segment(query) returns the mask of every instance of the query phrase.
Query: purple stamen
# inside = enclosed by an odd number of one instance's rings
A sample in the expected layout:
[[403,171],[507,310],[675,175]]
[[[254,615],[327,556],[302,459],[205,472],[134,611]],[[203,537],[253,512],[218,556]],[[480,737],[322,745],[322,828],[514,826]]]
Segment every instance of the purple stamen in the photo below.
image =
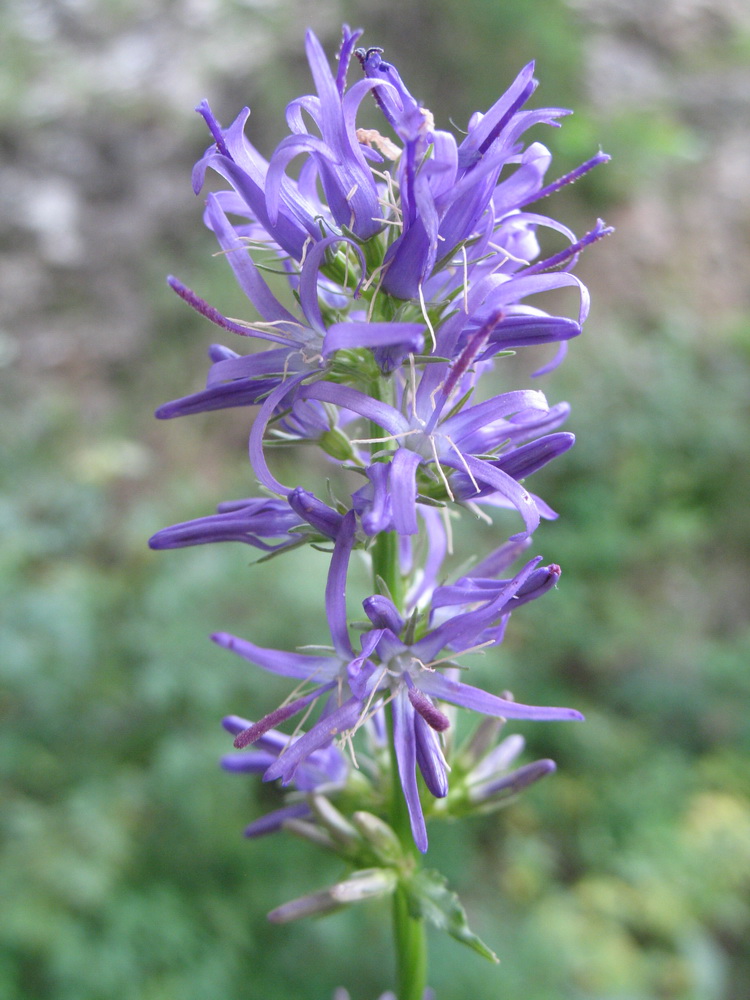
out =
[[450,727],[450,721],[447,716],[435,707],[430,700],[415,687],[409,685],[408,692],[409,700],[416,711],[427,723],[431,728],[438,732],[443,732]]
[[594,229],[590,231],[574,243],[561,252],[536,263],[525,269],[522,275],[527,276],[542,272],[547,272],[557,268],[562,264],[570,261],[574,262],[581,250],[602,238],[614,232],[614,227],[606,226],[602,220],[597,220],[597,224]]
[[335,686],[334,682],[325,686],[304,697],[298,699],[276,709],[248,728],[239,733],[235,738],[233,744],[236,749],[241,749],[255,742],[269,730],[296,714],[327,690]]
[[612,158],[606,153],[600,153],[587,161],[519,203],[519,209],[548,196],[565,186],[573,183],[592,169],[597,166],[607,162]]
[[204,119],[215,141],[218,152],[232,161],[233,159],[226,145],[221,127],[211,111],[207,100],[203,99],[199,105],[195,109]]
[[471,365],[484,348],[495,327],[500,323],[503,317],[503,310],[499,309],[494,311],[480,329],[470,336],[465,347],[453,364],[443,386],[439,403],[437,404],[425,429],[425,433],[431,433],[446,403],[450,398],[461,377],[466,374]]

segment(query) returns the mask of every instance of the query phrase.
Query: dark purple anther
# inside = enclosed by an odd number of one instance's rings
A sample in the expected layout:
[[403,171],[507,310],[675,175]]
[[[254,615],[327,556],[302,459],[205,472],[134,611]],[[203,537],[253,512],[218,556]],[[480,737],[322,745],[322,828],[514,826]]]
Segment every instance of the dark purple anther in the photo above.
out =
[[450,727],[450,721],[446,715],[436,708],[430,700],[415,687],[411,686],[408,689],[408,697],[413,707],[432,729],[438,732],[442,732],[446,730]]

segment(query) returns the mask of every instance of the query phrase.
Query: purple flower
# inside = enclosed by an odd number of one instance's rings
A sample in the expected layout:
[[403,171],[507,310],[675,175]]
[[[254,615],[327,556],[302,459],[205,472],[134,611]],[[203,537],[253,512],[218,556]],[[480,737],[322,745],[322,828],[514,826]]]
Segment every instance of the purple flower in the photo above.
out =
[[455,762],[456,779],[446,811],[455,816],[492,812],[504,806],[528,786],[555,772],[556,768],[554,761],[547,759],[537,760],[519,767],[514,766],[525,746],[525,739],[518,734],[511,734],[495,744],[495,740],[503,725],[499,720],[485,719],[477,728],[465,745],[458,751]]
[[[581,251],[611,231],[600,221],[581,237],[532,206],[609,158],[601,152],[558,180],[545,181],[552,157],[541,142],[525,143],[528,130],[536,124],[554,125],[569,112],[560,108],[526,109],[537,84],[529,63],[485,114],[473,114],[461,141],[438,127],[377,48],[355,51],[365,76],[350,86],[347,77],[361,31],[344,27],[338,61],[331,67],[315,34],[307,32],[306,51],[316,91],[292,101],[285,110],[289,133],[266,160],[245,136],[248,109],[223,129],[204,100],[199,107],[213,141],[192,172],[196,194],[212,169],[229,187],[207,195],[204,218],[258,319],[246,321],[227,317],[174,277],[169,284],[184,301],[225,332],[262,341],[264,349],[245,354],[213,344],[205,387],[158,408],[161,419],[230,407],[258,407],[249,436],[249,458],[259,483],[272,497],[220,505],[215,514],[164,528],[151,539],[152,548],[168,548],[235,539],[272,554],[306,542],[334,544],[324,593],[331,649],[298,651],[271,649],[220,631],[212,640],[265,670],[294,680],[296,687],[282,704],[255,723],[233,717],[224,721],[242,754],[225,758],[224,767],[255,772],[307,793],[338,782],[346,766],[334,741],[348,744],[364,724],[384,730],[385,711],[392,712],[394,751],[416,845],[424,852],[427,840],[418,776],[436,801],[449,796],[445,733],[451,724],[446,703],[496,718],[570,720],[583,718],[573,709],[523,705],[466,683],[454,663],[460,655],[501,644],[511,612],[556,587],[561,568],[535,557],[513,572],[540,520],[557,514],[526,488],[525,479],[573,446],[574,436],[562,429],[570,408],[530,388],[473,396],[481,377],[505,351],[550,344],[555,355],[534,373],[542,374],[558,364],[588,315],[588,290],[572,272]],[[462,506],[489,520],[482,507],[506,508],[520,515],[523,528],[458,579],[446,582],[442,563],[450,548],[451,514]],[[268,466],[268,446],[314,441],[339,470],[330,506],[296,483],[282,484]],[[507,741],[464,774],[466,801],[487,808],[555,767],[546,760],[510,772]],[[373,562],[373,593],[362,603],[368,620],[352,642],[346,604],[349,563],[355,547]],[[573,288],[580,300],[575,318],[549,314],[528,300],[559,288]],[[356,127],[360,103],[371,94],[393,137]],[[285,818],[306,816],[307,804],[299,800],[248,827],[249,835],[276,828]],[[287,296],[278,297],[262,275],[265,267],[285,275]],[[283,737],[277,727],[303,714],[306,731]],[[558,247],[543,254],[541,232],[550,232]],[[289,903],[292,916],[315,902]]]
[[[151,549],[170,549],[222,541],[240,541],[269,552],[295,544],[298,538],[291,530],[305,523],[286,502],[273,499],[251,499],[218,504],[216,514],[173,525],[158,532],[148,540]],[[271,543],[270,539],[279,539],[276,544]]]
[[[417,532],[416,509],[420,494],[438,500],[481,500],[515,508],[522,516],[527,534],[531,534],[548,511],[518,481],[568,449],[575,439],[569,434],[553,434],[489,460],[484,454],[501,449],[509,440],[508,427],[526,437],[533,433],[533,427],[550,423],[550,412],[543,394],[532,389],[505,393],[452,414],[447,406],[456,387],[448,376],[429,393],[422,392],[423,380],[414,397],[403,396],[403,412],[354,389],[323,381],[302,388],[301,396],[341,405],[384,428],[383,441],[397,440],[400,447],[366,468],[369,484],[353,495],[354,508],[360,514],[366,534],[392,530],[411,535]],[[263,477],[264,471],[255,466],[261,480],[270,489],[276,482]],[[559,410],[551,420],[563,419]],[[516,416],[515,427],[507,419]]]
[[343,517],[303,488],[297,488],[289,495],[288,502],[270,498],[251,498],[218,504],[216,514],[180,523],[161,530],[149,539],[151,549],[170,549],[224,541],[240,541],[268,552],[273,552],[323,537],[336,538]]
[[517,575],[483,594],[466,589],[462,592],[464,607],[412,642],[404,635],[405,621],[387,598],[376,595],[364,601],[364,608],[374,628],[361,636],[361,654],[355,654],[347,630],[345,595],[348,562],[354,542],[354,520],[351,511],[345,518],[335,544],[326,590],[326,608],[333,644],[331,655],[324,656],[267,649],[221,632],[213,640],[266,670],[301,681],[297,690],[305,692],[238,734],[234,744],[240,749],[260,739],[267,731],[326,696],[322,715],[304,736],[294,739],[265,770],[265,780],[281,779],[285,786],[293,781],[302,763],[337,737],[350,738],[368,717],[387,703],[392,703],[396,757],[416,843],[421,851],[427,850],[427,837],[417,782],[417,768],[432,795],[443,798],[448,792],[447,768],[439,736],[450,723],[435,703],[440,700],[494,717],[545,720],[577,720],[583,717],[572,709],[528,706],[504,699],[452,678],[436,668],[462,652],[501,642],[503,626],[514,604],[543,594],[560,576],[556,566],[537,573],[539,559],[530,560]]
[[[304,793],[315,791],[326,792],[339,789],[345,784],[349,769],[346,759],[334,745],[312,752],[295,772],[294,787]],[[249,751],[225,755],[221,760],[221,767],[234,773],[263,774],[287,747],[290,738],[277,730],[271,729],[263,734]],[[305,800],[298,800],[273,811],[254,821],[244,829],[245,837],[255,837],[277,831],[288,819],[306,819],[312,814]],[[228,716],[221,721],[227,731],[236,736],[252,727],[252,722],[236,716]]]
[[[358,55],[367,77],[378,82],[375,96],[385,116],[405,145],[399,164],[398,176],[401,201],[398,221],[403,231],[388,248],[383,286],[389,293],[403,299],[417,298],[420,287],[439,269],[452,261],[458,249],[471,239],[473,245],[468,267],[484,258],[483,269],[498,269],[525,259],[518,251],[518,223],[559,225],[538,216],[525,221],[515,217],[521,207],[543,195],[543,178],[550,158],[546,149],[537,142],[519,158],[518,138],[535,123],[556,124],[556,119],[571,112],[561,108],[521,111],[536,87],[532,63],[525,67],[505,94],[484,115],[474,114],[469,124],[468,134],[459,146],[450,133],[435,130],[430,113],[420,107],[406,89],[394,67],[383,60],[380,49],[358,50]],[[503,167],[521,162],[514,174],[497,184]],[[595,162],[603,162],[608,158],[600,155]]]
[[[318,94],[305,96],[291,102],[287,108],[287,121],[293,133],[280,143],[271,159],[266,180],[266,200],[272,224],[277,221],[286,166],[299,153],[309,156],[305,186],[311,192],[315,191],[316,179],[320,181],[335,231],[353,233],[359,240],[366,240],[376,235],[383,227],[380,217],[379,192],[367,159],[380,161],[381,157],[359,142],[353,127],[358,105],[373,87],[368,81],[361,81],[345,93],[346,74],[355,43],[362,31],[351,32],[345,27],[336,79],[332,74],[320,43],[311,30],[306,33],[306,52]],[[309,116],[320,135],[312,134],[306,126],[304,115]]]
[[[335,543],[326,586],[326,609],[333,645],[330,655],[317,655],[269,649],[226,633],[216,633],[211,637],[217,644],[232,651],[270,672],[296,679],[303,694],[261,719],[249,731],[239,735],[235,743],[240,748],[254,742],[267,731],[322,698],[325,702],[320,718],[305,735],[292,743],[283,754],[284,784],[290,783],[299,764],[315,751],[330,744],[333,737],[352,730],[360,719],[363,703],[361,678],[367,678],[375,668],[368,658],[377,636],[363,637],[361,652],[356,655],[350,641],[346,618],[346,579],[350,557],[355,538],[355,521],[353,512],[344,517]],[[266,777],[270,780],[278,776],[272,765]],[[358,686],[358,694],[353,693],[352,685]]]
[[[514,606],[545,593],[559,577],[559,567],[536,570],[540,559],[533,559],[510,581],[505,581],[480,598],[474,593],[468,607],[448,618],[411,643],[401,638],[385,623],[396,620],[396,608],[387,609],[387,598],[365,601],[365,610],[373,623],[381,628],[381,635],[372,655],[378,661],[375,690],[387,694],[394,707],[394,738],[400,777],[409,810],[415,842],[422,851],[426,850],[427,840],[416,778],[418,768],[430,792],[438,798],[448,793],[446,766],[438,735],[450,724],[434,702],[442,701],[498,718],[569,721],[582,719],[581,714],[571,709],[528,706],[504,699],[462,682],[436,668],[450,665],[453,655],[500,643],[508,617]],[[281,770],[281,760],[275,769]]]

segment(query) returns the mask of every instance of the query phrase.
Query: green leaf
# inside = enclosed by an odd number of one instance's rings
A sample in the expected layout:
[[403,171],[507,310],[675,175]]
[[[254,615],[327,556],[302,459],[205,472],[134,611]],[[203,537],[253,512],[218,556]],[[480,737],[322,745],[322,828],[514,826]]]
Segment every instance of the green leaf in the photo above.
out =
[[445,931],[461,943],[465,944],[493,963],[499,963],[499,959],[493,951],[476,935],[469,928],[465,911],[457,895],[447,888],[447,879],[440,873],[434,870],[423,870],[414,874],[405,884],[410,906],[414,915],[428,920],[433,926]]

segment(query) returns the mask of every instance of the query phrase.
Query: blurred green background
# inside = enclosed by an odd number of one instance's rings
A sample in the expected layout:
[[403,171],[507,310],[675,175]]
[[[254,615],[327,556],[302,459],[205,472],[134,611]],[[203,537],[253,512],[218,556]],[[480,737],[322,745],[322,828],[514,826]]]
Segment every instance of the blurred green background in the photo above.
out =
[[[259,568],[241,545],[152,554],[144,540],[162,525],[209,512],[217,501],[255,492],[244,456],[248,414],[228,412],[157,425],[154,406],[200,386],[213,331],[168,292],[163,277],[173,271],[231,316],[248,311],[202,222],[189,171],[208,140],[193,107],[206,95],[225,125],[249,102],[253,141],[268,155],[284,133],[283,105],[311,88],[301,41],[310,24],[334,53],[342,19],[366,27],[365,43],[381,45],[443,128],[490,104],[532,56],[542,85],[533,101],[577,109],[561,130],[533,132],[556,152],[555,177],[603,147],[615,160],[545,207],[581,232],[600,214],[618,231],[580,263],[595,303],[584,337],[572,345],[568,362],[541,385],[551,400],[570,399],[578,446],[533,484],[563,515],[537,532],[536,548],[565,570],[559,591],[517,613],[494,671],[523,701],[574,705],[588,714],[585,726],[521,725],[532,755],[555,757],[560,772],[496,818],[431,829],[430,863],[448,873],[477,930],[502,957],[500,969],[435,938],[432,981],[440,1000],[748,1000],[750,980],[749,546],[750,240],[750,11],[736,0],[418,0],[315,0],[6,0],[0,46],[0,250],[0,365],[2,369],[1,724],[0,995],[6,1000],[308,1000],[327,1000],[340,983],[358,1000],[374,999],[391,981],[387,912],[376,904],[281,930],[265,923],[265,911],[338,875],[337,866],[288,836],[245,843],[240,829],[271,802],[272,791],[220,772],[216,760],[228,747],[218,719],[229,711],[254,716],[274,706],[283,688],[206,641],[212,629],[231,629],[269,646],[323,641],[320,553],[294,554]],[[539,362],[522,357],[497,375],[501,389]],[[489,546],[493,537],[477,532],[464,545]]]

